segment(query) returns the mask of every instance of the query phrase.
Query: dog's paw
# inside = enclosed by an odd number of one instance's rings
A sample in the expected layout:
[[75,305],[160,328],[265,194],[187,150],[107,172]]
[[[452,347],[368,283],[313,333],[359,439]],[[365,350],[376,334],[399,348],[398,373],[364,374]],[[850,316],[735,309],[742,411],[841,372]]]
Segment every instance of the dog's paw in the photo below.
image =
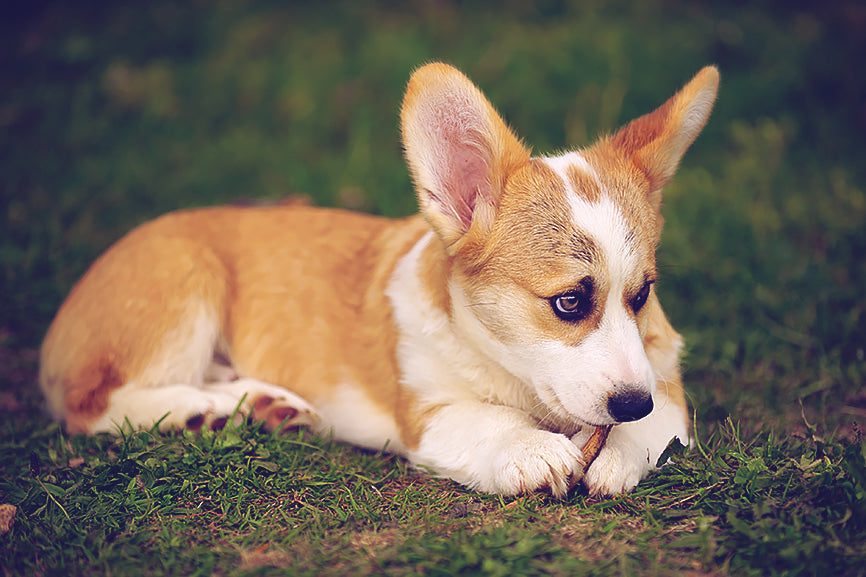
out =
[[236,427],[243,423],[244,415],[237,413],[233,415],[228,414],[216,413],[211,409],[200,412],[196,412],[185,421],[184,428],[194,432],[199,432],[206,428],[214,431],[223,429],[230,419]]
[[[196,391],[196,395],[188,399],[187,414],[183,427],[194,432],[199,432],[205,429],[216,430],[222,430],[230,420],[235,427],[242,424],[246,417],[246,412],[243,407],[238,407],[238,403],[232,396],[217,392],[203,391]],[[172,420],[181,415],[171,414]]]
[[314,427],[318,425],[320,418],[313,408],[305,403],[301,404],[294,400],[279,397],[275,398],[269,395],[261,395],[253,399],[250,417],[254,422],[262,422],[267,430],[272,431],[286,432],[304,426]]
[[583,477],[583,483],[591,496],[610,496],[620,494],[632,490],[651,469],[646,452],[635,446],[609,441],[585,473]]
[[200,399],[206,401],[205,409],[191,412],[191,416],[186,421],[186,428],[197,431],[205,427],[214,430],[223,429],[231,418],[236,426],[248,418],[254,422],[262,422],[268,431],[289,431],[304,426],[317,427],[320,421],[320,417],[313,407],[302,398],[285,389],[251,379],[241,379],[232,382],[209,384],[198,395]]
[[548,489],[556,498],[562,498],[580,481],[584,467],[581,450],[565,436],[544,431],[537,430],[508,441],[494,458],[493,492],[504,494],[516,494]]

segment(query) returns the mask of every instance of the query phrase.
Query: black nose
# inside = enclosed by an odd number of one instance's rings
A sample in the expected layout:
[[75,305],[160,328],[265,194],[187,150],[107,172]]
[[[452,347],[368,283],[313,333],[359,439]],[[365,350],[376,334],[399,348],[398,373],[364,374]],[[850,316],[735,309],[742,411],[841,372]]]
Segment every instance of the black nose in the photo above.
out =
[[648,392],[636,390],[628,390],[611,396],[608,400],[608,410],[611,416],[618,422],[629,422],[638,420],[648,415],[653,410],[653,403],[651,395]]

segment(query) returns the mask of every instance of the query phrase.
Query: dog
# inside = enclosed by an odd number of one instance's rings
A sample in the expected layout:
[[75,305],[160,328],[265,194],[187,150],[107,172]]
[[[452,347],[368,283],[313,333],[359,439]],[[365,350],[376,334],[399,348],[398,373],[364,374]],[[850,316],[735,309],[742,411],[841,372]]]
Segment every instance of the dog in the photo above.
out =
[[[135,228],[99,257],[68,295],[51,324],[41,348],[40,384],[51,412],[73,434],[117,431],[118,427],[181,429],[221,428],[231,418],[256,420],[272,431],[304,426],[367,449],[386,449],[477,491],[508,495],[544,490],[562,498],[581,481],[591,495],[613,495],[630,490],[650,471],[672,438],[689,444],[690,421],[678,366],[682,340],[666,319],[656,294],[656,250],[662,230],[661,197],[681,158],[706,123],[716,96],[720,74],[707,66],[659,108],[585,148],[549,157],[533,157],[469,78],[449,65],[432,62],[413,72],[400,112],[405,156],[416,190],[421,214],[398,220],[310,206],[218,207],[173,212]],[[614,425],[598,458],[587,468],[581,447],[596,426]]]

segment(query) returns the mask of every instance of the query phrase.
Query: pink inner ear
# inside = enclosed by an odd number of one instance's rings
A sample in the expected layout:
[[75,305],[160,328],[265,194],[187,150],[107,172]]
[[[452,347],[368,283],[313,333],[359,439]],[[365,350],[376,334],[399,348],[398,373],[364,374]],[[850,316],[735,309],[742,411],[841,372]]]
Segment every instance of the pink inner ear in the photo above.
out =
[[444,177],[441,181],[441,191],[432,191],[434,199],[442,205],[443,212],[454,215],[464,231],[469,229],[477,202],[491,202],[493,197],[489,176],[490,164],[484,149],[467,138],[470,135],[456,127],[448,127],[452,129],[446,132],[443,144],[445,151],[444,158],[447,164]]

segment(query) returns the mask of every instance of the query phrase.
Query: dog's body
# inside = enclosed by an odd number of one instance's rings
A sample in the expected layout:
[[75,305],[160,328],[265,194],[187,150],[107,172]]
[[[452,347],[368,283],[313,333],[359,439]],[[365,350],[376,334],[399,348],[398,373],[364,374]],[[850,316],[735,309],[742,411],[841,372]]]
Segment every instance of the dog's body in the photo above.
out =
[[[660,191],[707,120],[718,86],[718,72],[708,67],[655,113],[644,116],[589,149],[552,158],[532,158],[476,88],[458,70],[433,63],[415,72],[407,90],[402,116],[404,141],[423,216],[396,220],[310,207],[218,208],[176,212],[136,228],[102,256],[75,287],[55,318],[43,345],[40,381],[52,411],[73,432],[111,431],[128,420],[133,426],[171,428],[221,425],[236,410],[272,427],[306,425],[367,448],[386,448],[478,490],[508,494],[547,488],[560,497],[582,478],[591,492],[611,494],[631,489],[650,469],[673,436],[688,443],[689,422],[677,364],[681,339],[668,323],[651,286],[656,277],[654,252],[661,233]],[[580,447],[594,426],[616,424],[603,451],[586,472]]]

